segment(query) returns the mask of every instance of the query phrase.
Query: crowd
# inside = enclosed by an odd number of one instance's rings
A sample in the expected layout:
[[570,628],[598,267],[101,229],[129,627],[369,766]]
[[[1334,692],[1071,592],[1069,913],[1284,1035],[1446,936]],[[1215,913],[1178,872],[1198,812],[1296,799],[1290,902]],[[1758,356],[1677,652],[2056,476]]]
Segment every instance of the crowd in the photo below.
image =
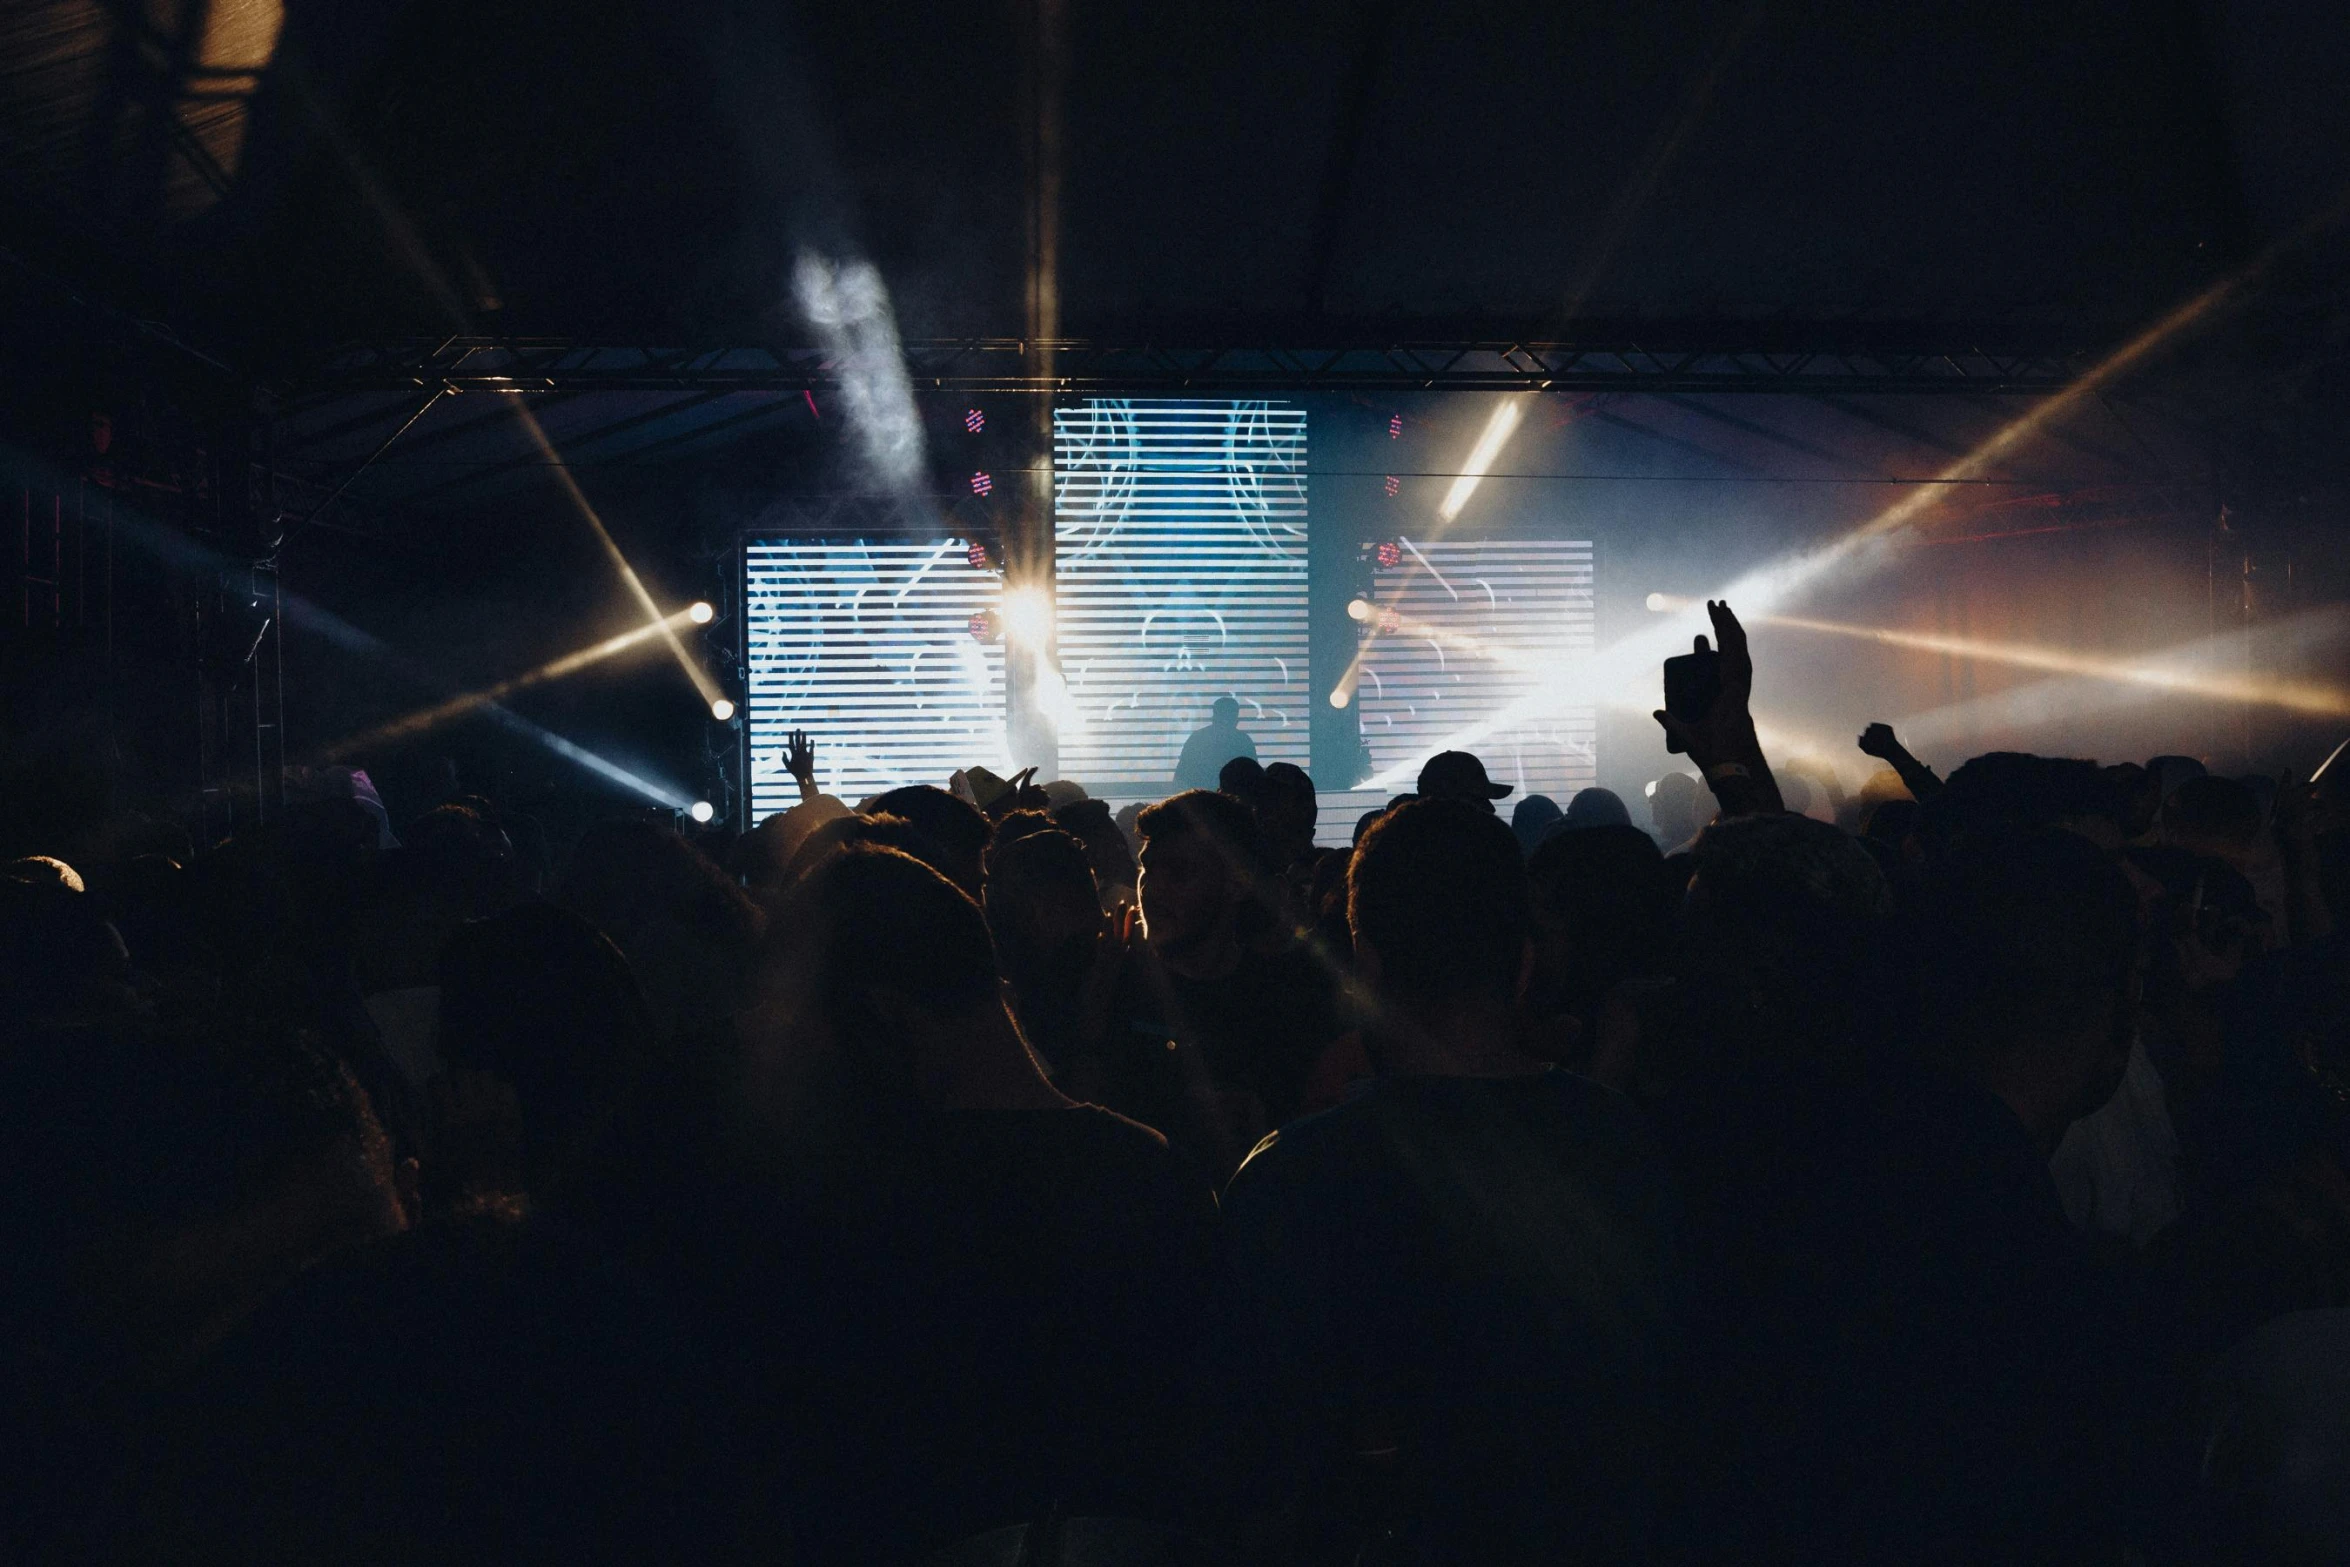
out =
[[2350,911],[2350,823],[2333,785],[2215,777],[2183,756],[2136,765],[1994,753],[1938,777],[1874,724],[1861,744],[1889,773],[1855,794],[1771,765],[1754,739],[1744,634],[1715,606],[1723,691],[1704,714],[1657,716],[1691,764],[1643,801],[1653,833],[1604,790],[1514,805],[1473,756],[1447,752],[1340,850],[1315,847],[1315,788],[1299,768],[1236,758],[1203,787],[1122,814],[1070,784],[972,772],[855,804],[821,795],[807,737],[790,747],[805,798],[711,856],[665,821],[611,820],[557,855],[528,817],[465,795],[394,825],[363,775],[337,775],[264,827],[194,855],[29,853],[0,870],[0,1320],[14,1461],[0,1468],[0,1560],[1513,1563],[2318,1561],[2350,1555],[2350,992],[2338,911]]

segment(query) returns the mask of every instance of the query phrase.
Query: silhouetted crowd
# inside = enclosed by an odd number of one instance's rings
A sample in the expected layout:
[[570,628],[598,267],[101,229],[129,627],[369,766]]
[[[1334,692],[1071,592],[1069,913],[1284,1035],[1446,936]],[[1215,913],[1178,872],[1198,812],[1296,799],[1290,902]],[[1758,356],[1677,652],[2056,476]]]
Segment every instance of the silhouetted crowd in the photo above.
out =
[[1885,770],[1857,793],[1768,760],[1754,738],[1745,637],[1717,605],[1722,695],[1659,721],[1688,761],[1632,813],[1606,790],[1513,804],[1475,756],[1445,752],[1341,849],[1317,848],[1315,785],[1298,767],[1237,757],[1205,788],[1118,813],[1073,784],[971,771],[854,805],[817,790],[815,737],[788,748],[803,799],[732,841],[616,818],[557,848],[529,817],[462,793],[396,825],[363,772],[310,775],[267,825],[194,853],[47,850],[0,867],[0,1290],[12,1459],[0,1468],[0,1561],[997,1563],[2312,1562],[2350,1560],[2350,1096],[2350,812],[2339,783],[2217,777],[2184,756],[2139,765],[1992,753],[1938,778],[1877,724],[1861,740]]

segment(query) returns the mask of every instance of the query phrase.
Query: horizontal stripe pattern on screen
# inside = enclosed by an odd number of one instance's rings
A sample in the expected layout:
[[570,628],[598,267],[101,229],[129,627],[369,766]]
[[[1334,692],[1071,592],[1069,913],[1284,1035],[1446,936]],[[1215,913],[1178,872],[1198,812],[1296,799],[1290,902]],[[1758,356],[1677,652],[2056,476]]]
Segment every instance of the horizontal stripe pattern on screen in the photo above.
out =
[[1060,661],[1071,697],[1061,736],[1061,772],[1104,799],[1155,799],[1168,793],[1186,735],[1207,723],[1215,698],[1237,699],[1261,760],[1310,763],[1307,610],[1306,410],[1269,401],[1092,399],[1055,413],[1056,620]]
[[963,545],[951,542],[818,543],[770,540],[744,546],[745,626],[752,821],[797,802],[798,788],[783,766],[785,738],[794,727],[807,729],[815,742],[820,786],[852,803],[910,782],[944,786],[953,772],[976,764],[1006,771],[1002,647],[972,634],[973,617],[997,611],[1001,579],[968,563]]
[[[1407,791],[1420,765],[1458,735],[1534,693],[1561,668],[1590,657],[1594,646],[1592,545],[1586,541],[1512,540],[1412,542],[1398,566],[1378,571],[1372,598],[1378,612],[1392,612],[1393,628],[1374,637],[1356,694],[1362,732],[1376,775],[1403,768]],[[1472,745],[1495,782],[1513,786],[1513,800],[1538,792],[1565,801],[1573,792],[1596,782],[1594,711],[1588,702],[1543,713],[1536,721],[1488,734]]]

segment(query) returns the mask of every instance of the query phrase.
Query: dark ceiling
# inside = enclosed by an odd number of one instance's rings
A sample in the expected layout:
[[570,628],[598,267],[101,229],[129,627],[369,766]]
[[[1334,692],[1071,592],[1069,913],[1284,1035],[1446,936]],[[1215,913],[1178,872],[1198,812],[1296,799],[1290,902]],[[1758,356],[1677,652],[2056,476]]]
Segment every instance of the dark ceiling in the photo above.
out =
[[293,375],[346,338],[459,329],[717,342],[795,336],[788,268],[803,248],[877,263],[907,336],[1025,333],[1034,81],[1059,61],[1059,302],[1064,333],[1276,330],[1305,320],[1444,331],[1589,319],[2032,324],[2109,337],[2234,265],[2321,205],[2350,172],[2350,9],[2241,0],[1957,0],[1440,6],[1384,0],[1208,0],[1147,8],[1041,0],[789,6],[725,0],[547,5],[488,0],[194,0],[152,6],[49,0],[0,16],[0,110],[12,246],[22,258],[267,376]]

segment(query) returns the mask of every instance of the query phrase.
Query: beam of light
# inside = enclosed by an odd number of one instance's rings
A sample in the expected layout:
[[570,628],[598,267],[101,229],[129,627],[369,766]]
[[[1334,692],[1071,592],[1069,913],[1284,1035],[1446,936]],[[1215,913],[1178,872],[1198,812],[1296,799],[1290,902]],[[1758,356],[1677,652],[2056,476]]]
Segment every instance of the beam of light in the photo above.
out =
[[877,270],[868,262],[839,263],[811,251],[802,251],[793,270],[794,294],[804,317],[817,334],[840,379],[840,394],[871,474],[892,493],[908,494],[920,488],[923,468],[923,438],[887,293]]
[[[2208,286],[2130,338],[2058,393],[2039,402],[1996,431],[1929,482],[1908,489],[1900,500],[1846,535],[1818,549],[1786,557],[1752,570],[1710,596],[1727,600],[1745,618],[1760,618],[1830,573],[1853,581],[1889,563],[1898,552],[1898,537],[1956,485],[1967,482],[2212,316],[2264,273],[2284,251],[2338,220],[2350,206],[2350,196],[2339,198],[2239,271]],[[1521,725],[1603,693],[1613,695],[1648,677],[1663,658],[1687,647],[1694,635],[1710,630],[1700,600],[1695,600],[1599,651],[1577,666],[1564,666],[1530,694],[1468,726],[1444,742],[1444,749],[1471,750],[1491,734]],[[1393,768],[1362,787],[1393,787],[1405,772]]]
[[1527,395],[1508,395],[1499,401],[1462,468],[1439,506],[1437,514],[1440,523],[1449,526],[1463,510],[1523,417]]
[[2279,706],[2321,718],[2350,714],[2350,693],[2293,682],[2264,680],[2241,673],[2254,651],[2271,658],[2307,653],[2350,638],[2350,606],[2334,606],[2254,627],[2190,641],[2131,661],[2149,672],[2146,678],[2120,680],[2103,673],[2072,673],[1908,715],[1893,721],[1906,744],[1931,745],[2005,729],[2073,723],[2090,714],[2152,701],[2167,693],[2214,701]]
[[2220,702],[2273,706],[2318,716],[2350,716],[2350,693],[2337,688],[2272,678],[2224,675],[2196,668],[2173,653],[2158,652],[2137,658],[2110,658],[2041,645],[1915,632],[1791,616],[1769,615],[1755,617],[1762,624],[1860,639],[1885,645],[2121,684],[2134,684]]
[[[486,688],[464,693],[345,739],[321,752],[323,760],[334,761],[356,752],[404,740],[536,686],[558,679],[633,649],[657,635],[663,626],[647,625],[634,628],[548,662],[539,667]],[[690,612],[682,611],[663,624],[670,625],[688,618]]]
[[686,809],[690,800],[676,789],[647,779],[596,753],[542,727],[498,704],[485,705],[483,711],[511,730],[654,803],[673,809]]
[[686,673],[705,703],[715,705],[724,695],[684,645],[671,618],[663,614],[547,436],[523,398],[512,399],[518,419],[598,541],[622,581],[641,608],[649,628],[664,639],[680,668]]
[[1002,594],[999,603],[999,614],[1004,635],[1008,643],[1031,653],[1042,654],[1051,641],[1054,619],[1052,605],[1046,592],[1041,586],[1008,587]]

